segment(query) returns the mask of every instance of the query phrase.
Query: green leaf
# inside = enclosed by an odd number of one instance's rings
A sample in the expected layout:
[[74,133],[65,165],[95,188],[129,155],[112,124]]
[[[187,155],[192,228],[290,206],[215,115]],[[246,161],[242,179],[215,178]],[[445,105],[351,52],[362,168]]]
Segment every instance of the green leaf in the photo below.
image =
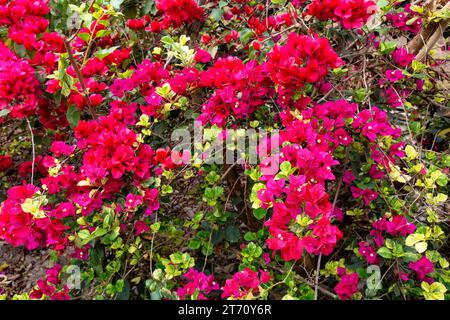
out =
[[437,178],[436,182],[439,186],[443,187],[447,186],[448,182],[448,178],[447,175],[443,174],[441,175],[440,175],[438,179]]
[[117,292],[121,292],[123,290],[124,286],[124,281],[123,279],[119,279],[116,283],[115,285]]
[[447,201],[448,197],[447,195],[442,193],[437,193],[439,194],[435,197],[435,201],[438,203],[443,203]]
[[71,127],[73,128],[77,126],[79,122],[81,115],[81,111],[74,105],[70,105],[68,108],[66,115],[68,121]]
[[389,54],[393,52],[396,48],[397,47],[397,43],[393,42],[382,42],[380,45],[380,50],[382,54]]
[[86,42],[88,42],[90,40],[90,36],[89,33],[87,33],[83,32],[85,33],[80,33],[79,32],[78,37]]
[[419,20],[419,16],[416,16],[410,19],[406,22],[406,25],[412,25],[418,18]]
[[103,29],[105,30],[99,30],[96,35],[96,38],[101,38],[111,34],[112,32],[111,30],[107,30]]
[[415,245],[418,242],[423,241],[425,240],[425,236],[423,234],[419,233],[415,233],[410,235],[406,238],[405,243],[406,245],[411,247]]
[[92,238],[95,238],[100,237],[106,234],[107,232],[108,231],[102,228],[97,227],[93,233],[91,235]]
[[188,245],[190,249],[194,250],[199,249],[201,245],[201,241],[198,239],[194,239],[196,238],[190,240],[189,245]]
[[161,300],[161,295],[159,290],[158,290],[154,292],[151,292],[151,300]]
[[427,65],[424,64],[416,60],[415,59],[412,63],[412,67],[414,72],[419,72],[427,68]]
[[93,15],[87,12],[84,12],[80,14],[80,18],[81,18],[85,25],[91,25],[92,21]]
[[60,67],[59,70],[59,77],[61,88],[61,94],[66,97],[67,97],[70,95],[74,82],[74,78],[67,74],[66,70],[61,71]]
[[385,247],[381,247],[377,252],[377,254],[386,259],[390,259],[392,258],[392,254],[390,250],[389,249]]
[[257,235],[253,232],[247,232],[246,234],[245,232],[244,239],[249,242],[257,239]]
[[445,258],[441,257],[438,261],[439,263],[442,268],[448,268],[450,265],[450,264]]
[[377,6],[382,9],[387,6],[389,5],[389,1],[387,0],[380,0],[377,2]]
[[102,59],[107,56],[113,52],[118,48],[119,48],[118,46],[114,46],[112,47],[100,50],[95,53],[95,56],[99,58],[100,59]]
[[150,227],[150,228],[152,232],[153,233],[157,233],[159,231],[161,224],[160,222],[157,222],[153,223]]
[[87,240],[90,236],[90,234],[89,230],[85,229],[78,231],[78,237],[83,240]]
[[385,244],[385,246],[389,249],[393,249],[395,245],[395,242],[394,241],[390,239],[386,239]]
[[165,44],[170,45],[174,44],[176,42],[169,36],[166,36],[162,37],[160,41]]
[[183,259],[182,253],[181,252],[177,252],[175,253],[170,255],[169,257],[171,261],[175,264],[179,264],[182,263]]
[[261,208],[258,208],[253,211],[253,215],[259,220],[261,220],[266,216],[267,212],[268,211]]
[[354,97],[356,101],[357,102],[361,102],[366,98],[367,94],[365,89],[364,88],[360,88],[354,91]]
[[[128,281],[120,280],[116,283],[116,287],[118,295],[116,298],[118,300],[129,300],[130,292],[130,285]],[[121,283],[118,282],[121,281]]]
[[240,233],[239,228],[233,225],[231,225],[227,227],[225,231],[225,237],[227,241],[234,243],[238,242],[240,238]]
[[255,34],[253,30],[249,29],[245,29],[240,32],[240,40],[242,44],[247,44],[250,40]]

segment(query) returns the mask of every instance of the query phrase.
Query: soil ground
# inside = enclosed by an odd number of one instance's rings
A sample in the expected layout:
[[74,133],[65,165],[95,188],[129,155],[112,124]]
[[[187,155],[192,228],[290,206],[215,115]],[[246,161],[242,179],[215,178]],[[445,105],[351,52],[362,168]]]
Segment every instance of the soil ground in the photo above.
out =
[[0,240],[0,294],[7,294],[8,297],[18,294],[30,291],[39,279],[45,277],[45,273],[49,259],[49,252],[46,250],[29,251],[22,248],[15,248]]

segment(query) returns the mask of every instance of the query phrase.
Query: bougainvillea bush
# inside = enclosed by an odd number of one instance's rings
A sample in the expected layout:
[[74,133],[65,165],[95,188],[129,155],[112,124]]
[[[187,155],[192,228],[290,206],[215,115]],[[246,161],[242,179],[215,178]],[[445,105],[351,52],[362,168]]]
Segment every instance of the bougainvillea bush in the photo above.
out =
[[[30,252],[45,252],[50,268],[29,293],[0,290],[3,299],[277,299],[300,300],[327,299],[418,299],[437,300],[450,299],[449,190],[449,72],[447,42],[450,8],[447,1],[357,0],[221,0],[38,0],[32,1],[0,0],[0,176],[1,180],[0,241]],[[258,140],[257,145],[242,152],[231,144],[251,131]],[[201,133],[188,148],[182,148],[173,135],[178,132]],[[234,153],[233,161],[210,161],[220,152]]]

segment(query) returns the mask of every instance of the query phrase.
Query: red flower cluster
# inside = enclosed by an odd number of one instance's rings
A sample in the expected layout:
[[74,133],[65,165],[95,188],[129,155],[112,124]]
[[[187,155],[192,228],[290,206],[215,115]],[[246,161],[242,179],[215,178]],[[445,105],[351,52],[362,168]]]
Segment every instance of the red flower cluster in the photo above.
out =
[[175,28],[180,27],[184,23],[188,24],[197,21],[204,21],[205,17],[203,8],[199,7],[196,1],[192,0],[157,0],[156,5],[157,9],[162,12],[163,18],[161,23],[164,29],[169,27],[173,27]]
[[345,274],[345,269],[343,270],[338,270],[338,273],[340,273],[341,278],[339,283],[335,286],[335,291],[338,295],[340,299],[345,300],[351,299],[351,298],[358,290],[359,277],[357,273]]
[[226,298],[231,297],[235,299],[238,299],[243,297],[250,293],[257,294],[259,291],[259,287],[261,283],[266,283],[270,281],[270,274],[266,271],[260,270],[258,273],[248,268],[246,268],[239,272],[235,273],[231,279],[227,279],[225,284],[223,288],[222,298]]
[[258,62],[252,60],[245,64],[238,57],[219,58],[215,64],[200,75],[199,87],[215,88],[215,94],[203,105],[201,114],[198,120],[204,123],[208,122],[222,126],[225,124],[225,120],[232,114],[237,118],[242,118],[247,116],[255,111],[257,107],[264,104],[264,98],[273,92],[270,79],[266,76],[267,72],[266,65],[259,65]]
[[413,262],[409,263],[409,268],[417,273],[417,278],[421,281],[426,281],[433,282],[432,278],[427,278],[427,275],[435,271],[434,270],[433,264],[427,257],[423,256],[422,258],[415,262]]
[[391,218],[391,220],[388,220],[387,216],[384,216],[373,223],[372,228],[370,234],[374,239],[377,246],[380,247],[384,244],[383,230],[392,236],[397,237],[399,236],[404,237],[412,233],[416,230],[416,226],[412,223],[408,222],[404,216],[396,215]]
[[363,190],[354,186],[351,186],[351,191],[354,198],[359,199],[357,198],[361,198],[363,199],[366,206],[369,206],[371,202],[377,199],[378,195],[378,193],[368,188],[367,188]]
[[413,61],[415,57],[413,54],[409,54],[406,48],[399,48],[392,53],[392,57],[395,63],[400,66],[405,68]]
[[354,129],[361,130],[362,135],[369,139],[371,142],[375,142],[378,137],[387,136],[391,136],[395,138],[399,137],[401,133],[401,129],[395,129],[389,124],[389,120],[386,112],[381,110],[374,106],[371,110],[367,109],[359,113],[357,118],[353,122],[352,126]]
[[40,92],[39,85],[35,75],[35,71],[27,61],[21,59],[1,42],[0,43],[0,110],[5,109],[9,109],[11,112],[11,116],[17,118],[23,118],[35,113],[37,107],[39,102],[39,96]]
[[327,217],[323,217],[315,224],[310,227],[313,231],[311,236],[305,236],[302,240],[306,250],[308,253],[317,255],[321,253],[325,255],[329,255],[332,251],[339,240],[343,239],[343,234],[336,226],[332,226],[330,221]]
[[17,0],[13,0],[9,1],[0,1],[0,26],[6,26],[9,28],[8,37],[9,38],[18,44],[24,45],[27,50],[37,49],[37,39],[36,35],[45,32],[49,23],[43,16],[47,15],[50,11],[47,0],[23,1]]
[[[291,112],[284,112],[280,114],[286,129],[280,132],[281,142],[284,146],[279,154],[273,154],[269,158],[276,163],[284,163],[289,162],[295,173],[291,175],[286,179],[276,179],[273,174],[263,176],[261,180],[266,182],[266,187],[258,191],[257,195],[263,209],[273,207],[273,215],[266,223],[272,237],[267,240],[268,248],[275,251],[280,251],[282,259],[287,261],[300,259],[304,248],[308,253],[329,255],[338,241],[343,237],[342,232],[336,227],[331,225],[331,218],[342,219],[338,208],[333,208],[325,188],[325,181],[335,179],[331,168],[339,163],[332,156],[333,151],[339,146],[348,146],[352,140],[347,130],[360,130],[363,135],[369,138],[370,143],[375,142],[378,137],[385,136],[398,137],[399,132],[391,127],[385,113],[375,107],[370,110],[364,110],[357,114],[357,105],[342,100],[334,102],[329,102],[307,109],[303,109],[301,113],[301,120],[292,116]],[[352,185],[351,190],[355,198],[363,197],[366,206],[377,198],[377,193],[369,189],[362,190]],[[396,162],[392,155],[387,159],[373,148],[374,159],[389,168],[389,161]],[[300,227],[297,223],[305,214],[308,219],[314,220],[308,228]],[[394,232],[394,225],[398,225],[396,220],[389,223],[389,232]],[[345,177],[348,184],[352,183],[355,177],[349,177],[349,172]]]
[[[155,91],[156,87],[166,82],[169,77],[169,72],[158,62],[154,63],[148,60],[144,60],[142,63],[137,65],[131,77],[124,79],[115,79],[113,84],[109,87],[114,96],[121,98],[137,89],[145,98],[147,105],[141,105],[140,108],[143,113],[152,116],[158,116],[164,100]],[[123,102],[113,102],[122,108],[117,109],[125,110]],[[134,110],[130,110],[126,112],[130,115],[130,118],[134,117]],[[130,107],[135,108],[133,103]],[[190,79],[193,82],[196,78],[194,80]]]
[[5,171],[13,165],[13,162],[11,156],[7,155],[0,155],[0,172]]
[[[340,163],[332,158],[332,151],[340,145],[347,145],[352,142],[345,128],[345,119],[354,118],[357,105],[342,101],[322,104],[302,111],[303,120],[295,119],[288,113],[284,113],[283,120],[287,128],[280,133],[282,144],[286,144],[276,156],[278,162],[282,163],[289,162],[291,167],[295,169],[295,175],[289,176],[289,185],[285,187],[285,179],[275,180],[272,174],[261,179],[266,181],[266,188],[259,191],[258,196],[263,208],[267,208],[273,205],[273,215],[266,223],[272,236],[267,242],[269,248],[275,251],[280,250],[282,259],[287,261],[301,259],[303,248],[309,253],[329,255],[336,244],[343,236],[341,231],[336,227],[331,225],[330,219],[335,215],[329,196],[325,189],[325,181],[335,179],[330,167]],[[300,229],[292,222],[305,214],[309,219],[315,220],[308,228]],[[280,198],[284,202],[276,202]]]
[[379,260],[376,252],[371,246],[366,243],[362,241],[360,242],[359,243],[359,249],[358,251],[360,255],[364,257],[369,264],[378,264]]
[[181,300],[186,300],[190,298],[195,294],[196,295],[195,300],[205,300],[208,298],[204,295],[207,295],[213,291],[219,289],[219,284],[215,282],[213,275],[207,275],[192,268],[188,272],[183,275],[189,282],[182,287],[178,287],[177,294]]
[[364,0],[314,0],[307,8],[309,14],[314,16],[320,20],[328,20],[339,21],[345,29],[354,29],[361,28],[376,11],[377,9],[375,2]]
[[98,183],[109,175],[114,179],[120,179],[124,173],[132,171],[143,178],[149,175],[149,171],[151,167],[151,157],[145,157],[149,155],[153,156],[153,150],[143,150],[142,158],[135,157],[135,151],[136,134],[123,124],[110,116],[101,118],[98,122],[94,121],[88,122],[81,121],[75,130],[75,135],[78,140],[78,147],[81,149],[88,149],[84,156],[83,165],[81,169],[84,175],[89,178],[92,184]]
[[8,197],[2,204],[0,208],[0,238],[15,246],[24,246],[30,250],[35,249],[41,246],[52,247],[58,250],[62,250],[67,242],[63,232],[68,228],[58,219],[50,218],[45,209],[44,205],[37,207],[31,203],[33,198],[38,191],[38,188],[32,185],[15,186],[8,190]]
[[423,22],[422,18],[420,17],[418,13],[411,10],[411,4],[407,4],[404,8],[401,8],[398,12],[393,10],[386,15],[387,20],[392,23],[393,26],[398,29],[411,32],[416,34],[421,30]]
[[62,267],[58,264],[53,267],[47,270],[45,279],[41,279],[37,281],[37,287],[33,289],[30,295],[30,299],[40,299],[44,296],[50,297],[50,300],[70,300],[70,296],[68,295],[69,289],[65,286],[60,290],[57,289],[58,286],[61,286],[61,281],[59,277]]
[[267,68],[274,83],[279,86],[278,90],[281,95],[288,94],[290,96],[298,90],[304,87],[305,83],[315,83],[322,80],[328,73],[331,68],[335,68],[340,66],[344,63],[333,50],[326,38],[322,38],[315,36],[298,35],[291,32],[285,45],[276,45],[268,55]]

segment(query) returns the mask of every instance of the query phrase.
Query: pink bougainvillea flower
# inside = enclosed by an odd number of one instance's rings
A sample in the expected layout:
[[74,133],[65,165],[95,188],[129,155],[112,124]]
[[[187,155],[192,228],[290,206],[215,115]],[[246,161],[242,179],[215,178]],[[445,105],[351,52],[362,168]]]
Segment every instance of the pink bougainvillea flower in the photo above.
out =
[[395,236],[399,235],[402,236],[406,236],[413,233],[416,229],[416,226],[412,223],[408,222],[406,218],[403,216],[397,215],[393,217],[391,221],[387,221],[386,224],[386,231],[392,235]]
[[273,233],[276,235],[272,238],[268,238],[266,242],[270,250],[276,251],[280,250],[281,256],[283,260],[288,261],[293,260],[297,260],[301,258],[303,253],[303,245],[301,240],[294,234],[290,232],[279,230],[279,233]]
[[356,178],[351,170],[349,170],[345,172],[343,178],[343,182],[348,185],[352,184],[352,183]]
[[209,52],[204,50],[198,49],[194,57],[195,61],[202,63],[207,63],[211,61],[212,59],[212,58]]
[[396,50],[391,54],[395,63],[401,67],[406,67],[413,61],[415,57],[413,54],[409,54],[406,48],[400,48]]
[[409,268],[414,271],[415,271],[419,280],[424,280],[427,275],[435,271],[432,263],[427,257],[423,256],[423,257],[418,260],[419,261],[409,263]]
[[340,282],[336,285],[335,290],[341,300],[348,300],[352,298],[352,297],[358,290],[359,277],[357,273],[353,273],[349,274],[346,274],[341,276]]
[[402,272],[400,270],[399,274],[399,278],[403,281],[407,281],[409,280],[409,276],[408,273]]
[[165,29],[170,26],[177,28],[181,26],[184,23],[192,23],[197,20],[202,21],[206,18],[205,17],[203,8],[198,6],[197,2],[193,0],[156,0],[156,8],[163,13],[163,18],[162,23]]
[[138,236],[141,234],[150,230],[150,227],[143,221],[139,221],[141,220],[137,221],[136,221],[134,226],[135,228],[135,235]]
[[403,79],[404,77],[403,72],[400,70],[396,69],[394,70],[388,69],[385,74],[386,74],[386,78],[391,82],[397,82]]
[[369,264],[378,264],[379,260],[376,252],[371,246],[362,241],[360,242],[359,243],[359,248],[358,252],[364,257]]
[[56,156],[54,157],[59,157],[62,155],[64,155],[68,156],[72,154],[75,149],[75,146],[70,146],[65,143],[62,141],[53,141],[52,144],[50,151]]
[[254,271],[247,267],[243,270],[239,272],[235,273],[231,279],[227,279],[225,284],[223,288],[222,298],[226,298],[231,297],[235,299],[241,298],[245,296],[249,293],[257,294],[259,291],[259,287],[261,283],[267,283],[270,279],[270,274],[262,270],[258,272]]
[[354,198],[363,198],[364,202],[365,205],[368,206],[375,200],[378,198],[378,193],[368,188],[364,189],[361,189],[354,186],[351,186],[351,191]]
[[364,0],[313,0],[311,4],[307,8],[309,14],[314,16],[320,20],[328,20],[339,21],[345,29],[354,29],[361,28],[377,10],[375,2]]
[[219,285],[214,279],[214,275],[207,275],[204,273],[196,270],[191,267],[183,276],[188,282],[183,286],[178,288],[177,294],[181,300],[186,300],[184,299],[191,298],[196,292],[197,294],[196,300],[207,300],[207,295],[214,291],[219,289]]
[[5,171],[13,165],[12,157],[8,155],[0,155],[0,172]]
[[131,194],[128,194],[125,200],[125,204],[124,205],[126,209],[134,209],[143,203],[143,197],[140,195],[136,195],[129,193]]
[[151,215],[154,211],[158,210],[160,206],[158,200],[158,189],[147,189],[143,198],[144,202],[147,206],[147,207],[144,213],[146,215]]

